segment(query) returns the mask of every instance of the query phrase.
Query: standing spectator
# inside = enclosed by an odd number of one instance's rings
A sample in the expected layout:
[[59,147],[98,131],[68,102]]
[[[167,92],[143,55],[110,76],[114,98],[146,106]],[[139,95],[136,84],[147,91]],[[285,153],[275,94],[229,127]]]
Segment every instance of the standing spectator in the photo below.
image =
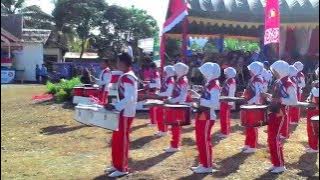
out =
[[45,64],[42,64],[41,73],[41,77],[43,85],[44,84],[47,82],[48,76],[48,72],[46,67]]
[[133,51],[132,44],[129,40],[127,43],[127,52],[131,57],[133,61],[134,56]]
[[90,65],[90,67],[89,71],[91,74],[92,75],[95,77],[97,77],[98,76],[97,71],[94,66],[95,65]]
[[182,55],[181,57],[179,53],[178,55],[175,56],[174,61],[173,63],[176,64],[180,62],[184,62],[183,61]]
[[38,64],[37,64],[35,69],[36,79],[37,83],[40,83],[41,79],[41,70]]
[[69,70],[68,70],[67,66],[64,66],[62,67],[61,78],[66,79],[68,79],[69,74]]
[[199,54],[195,56],[192,60],[190,65],[191,67],[191,81],[195,83],[198,82],[199,82],[199,78],[201,75],[199,69],[200,66],[202,65],[203,61],[201,54]]
[[135,60],[132,65],[132,69],[135,74],[138,75],[139,78],[142,78],[140,76],[140,72],[141,68],[138,61],[136,60]]

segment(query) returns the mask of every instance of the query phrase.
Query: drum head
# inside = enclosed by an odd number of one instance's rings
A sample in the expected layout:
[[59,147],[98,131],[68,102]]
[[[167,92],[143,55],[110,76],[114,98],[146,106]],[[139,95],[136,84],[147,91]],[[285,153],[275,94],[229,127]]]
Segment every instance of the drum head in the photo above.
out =
[[314,106],[310,103],[306,102],[298,102],[297,104],[298,106],[307,107],[311,107]]
[[96,90],[98,88],[90,87],[86,87],[83,89],[88,90]]
[[171,105],[173,104],[165,104],[164,107],[173,108],[189,108],[190,106],[189,105],[177,104]]
[[313,116],[311,119],[311,121],[319,121],[319,116]]
[[263,105],[244,105],[240,106],[240,109],[265,109],[269,106]]
[[163,104],[163,101],[159,100],[148,100],[144,103],[147,104]]

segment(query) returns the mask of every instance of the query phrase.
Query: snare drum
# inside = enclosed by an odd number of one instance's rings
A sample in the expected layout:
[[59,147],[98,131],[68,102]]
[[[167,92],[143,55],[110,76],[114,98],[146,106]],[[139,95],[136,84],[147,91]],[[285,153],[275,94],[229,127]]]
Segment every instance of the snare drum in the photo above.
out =
[[119,120],[120,112],[114,111],[110,111],[106,110],[103,108],[91,108],[91,117],[89,121],[90,125],[114,131],[118,131],[119,124]]
[[83,93],[85,97],[91,97],[89,96],[99,97],[100,92],[98,88],[90,87],[85,87],[84,89],[84,93]]
[[240,106],[241,111],[240,112],[241,125],[245,127],[257,127],[264,126],[268,124],[267,111],[268,106],[262,105],[242,105],[244,106]]
[[73,90],[73,96],[83,96],[84,94],[84,87],[74,87]]
[[83,124],[87,125],[94,126],[114,131],[118,131],[119,119],[120,113],[116,111],[111,111],[105,110],[102,106],[96,105],[81,105],[81,104],[75,107],[75,120]]
[[179,104],[175,105],[171,105],[168,104],[164,105],[164,113],[165,111],[164,123],[168,125],[180,126],[184,126],[192,124],[191,123],[191,107],[187,105],[181,105]]
[[93,107],[89,105],[79,105],[75,107],[75,114],[74,119],[78,122],[82,124],[89,125],[90,125],[89,121],[91,117],[90,110]]
[[311,119],[312,126],[314,135],[319,135],[319,116],[313,116]]

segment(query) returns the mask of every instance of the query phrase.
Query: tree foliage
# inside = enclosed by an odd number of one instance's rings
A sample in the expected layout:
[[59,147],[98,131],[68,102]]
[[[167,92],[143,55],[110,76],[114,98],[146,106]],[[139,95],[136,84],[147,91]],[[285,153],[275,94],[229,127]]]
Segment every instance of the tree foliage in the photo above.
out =
[[99,22],[99,28],[100,34],[96,36],[94,42],[93,46],[97,48],[101,56],[108,56],[108,54],[112,56],[116,55],[116,53],[122,50],[124,45],[126,41],[131,41],[136,49],[137,45],[137,40],[145,38],[154,37],[159,31],[156,21],[153,17],[149,16],[146,11],[137,9],[134,7],[129,8],[129,9],[114,5],[108,6]]
[[2,0],[1,3],[1,15],[20,14],[22,14],[24,18],[24,27],[29,28],[48,29],[52,29],[54,24],[53,25],[53,20],[51,15],[46,13],[42,11],[40,7],[36,5],[29,6],[25,6],[25,0]]
[[234,39],[225,39],[224,43],[225,49],[230,50],[238,50],[249,51],[251,52],[256,51],[260,49],[259,44],[260,43],[249,41],[242,41]]
[[57,0],[55,4],[56,6],[52,14],[55,18],[57,23],[57,27],[62,30],[67,27],[74,29],[77,33],[78,38],[83,42],[81,44],[80,57],[81,59],[84,52],[86,44],[92,36],[92,31],[99,26],[99,20],[102,16],[104,12],[107,7],[107,5],[104,0],[93,0],[89,1],[85,0]]
[[81,57],[88,48],[93,47],[98,50],[99,56],[106,56],[112,54],[114,55],[123,49],[123,45],[127,41],[133,42],[135,48],[139,39],[154,37],[159,31],[156,20],[152,17],[148,15],[146,11],[138,9],[134,7],[126,8],[114,5],[108,6],[105,0],[53,0],[55,7],[51,15],[45,13],[37,6],[25,6],[25,0],[3,0],[1,3],[1,14],[22,14],[25,22],[25,26],[29,28],[48,29],[52,30],[52,37],[54,37],[57,43],[62,44],[70,49],[81,53]]

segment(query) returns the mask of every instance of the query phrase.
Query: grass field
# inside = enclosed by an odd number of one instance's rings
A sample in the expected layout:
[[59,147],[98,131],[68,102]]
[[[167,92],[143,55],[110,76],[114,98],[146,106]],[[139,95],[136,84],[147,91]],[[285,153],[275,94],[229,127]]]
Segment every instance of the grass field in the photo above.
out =
[[[79,124],[73,120],[74,111],[59,104],[49,104],[35,105],[30,101],[31,97],[44,91],[44,86],[22,85],[1,86],[1,178],[6,179],[85,179],[107,179],[103,172],[106,165],[110,165],[110,144],[111,132],[93,127],[87,127]],[[195,175],[188,169],[197,162],[197,154],[193,126],[183,127],[182,150],[174,154],[166,154],[161,150],[169,145],[169,137],[157,138],[153,136],[155,128],[147,126],[148,118],[147,114],[139,114],[133,124],[131,136],[130,159],[131,174],[121,179],[154,179],[167,180],[178,179],[182,180],[211,179],[241,179],[245,180],[256,179],[282,179],[286,180],[307,179],[319,179],[319,154],[307,154],[303,151],[307,145],[306,126],[305,119],[296,127],[292,127],[293,134],[285,144],[284,151],[288,171],[280,175],[272,175],[264,170],[270,165],[266,142],[265,128],[261,128],[259,132],[259,151],[250,155],[241,154],[239,148],[243,146],[244,139],[243,130],[238,119],[232,121],[232,134],[228,139],[220,140],[216,136],[219,131],[220,123],[216,123],[213,130],[214,159],[219,171],[211,175]]]

